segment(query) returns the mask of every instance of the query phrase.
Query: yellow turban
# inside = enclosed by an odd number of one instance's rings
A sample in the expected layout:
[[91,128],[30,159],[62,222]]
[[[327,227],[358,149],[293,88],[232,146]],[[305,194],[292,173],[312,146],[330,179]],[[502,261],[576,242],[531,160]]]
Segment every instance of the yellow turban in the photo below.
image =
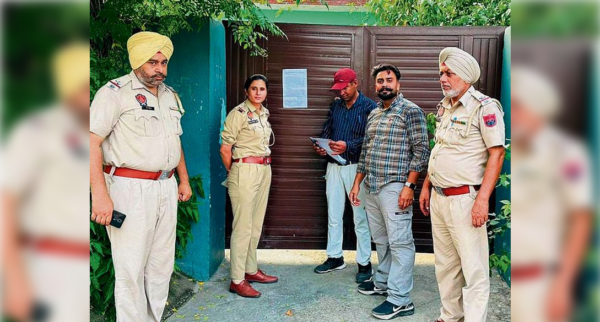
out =
[[161,52],[168,60],[172,56],[174,49],[172,42],[169,38],[160,34],[153,32],[139,32],[130,37],[127,43],[127,47],[129,54],[129,59],[132,69],[136,69],[140,67],[144,64],[158,52]]
[[86,43],[73,43],[57,51],[53,58],[52,65],[52,69],[55,86],[58,95],[61,100],[69,99],[73,95],[77,93],[84,86],[89,85],[90,75],[90,46]]
[[469,84],[473,84],[477,82],[480,76],[480,68],[478,63],[475,58],[466,52],[456,47],[447,47],[440,52],[439,59],[439,63],[440,65],[444,63],[463,80]]

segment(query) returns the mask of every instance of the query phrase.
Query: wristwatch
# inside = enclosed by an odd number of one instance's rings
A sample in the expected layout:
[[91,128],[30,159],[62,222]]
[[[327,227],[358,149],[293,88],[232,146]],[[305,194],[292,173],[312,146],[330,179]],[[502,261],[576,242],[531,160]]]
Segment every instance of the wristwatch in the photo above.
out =
[[413,190],[415,190],[416,186],[417,188],[416,184],[408,182],[404,182],[406,183],[404,185],[409,188]]

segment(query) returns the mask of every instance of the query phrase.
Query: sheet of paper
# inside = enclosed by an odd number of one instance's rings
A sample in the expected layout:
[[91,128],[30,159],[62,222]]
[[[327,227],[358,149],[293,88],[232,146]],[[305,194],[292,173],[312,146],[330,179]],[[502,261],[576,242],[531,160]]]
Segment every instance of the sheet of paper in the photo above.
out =
[[331,155],[334,153],[331,149],[329,145],[330,140],[329,139],[315,138],[310,137],[310,140],[326,151],[328,155],[341,164],[345,165],[347,161],[339,155]]
[[283,69],[282,75],[283,95],[283,108],[308,108],[307,97],[307,69]]

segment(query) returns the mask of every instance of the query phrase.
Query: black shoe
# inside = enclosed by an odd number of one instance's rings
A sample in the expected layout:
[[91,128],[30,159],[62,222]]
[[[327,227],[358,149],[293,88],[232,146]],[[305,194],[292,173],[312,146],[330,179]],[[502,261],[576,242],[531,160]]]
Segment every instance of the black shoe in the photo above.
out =
[[356,283],[361,283],[372,280],[371,279],[373,274],[372,266],[370,262],[366,264],[368,265],[362,265],[358,264],[358,272],[356,275]]
[[358,291],[362,294],[369,295],[383,295],[387,296],[388,293],[387,290],[379,289],[381,288],[376,287],[373,281],[369,281],[361,283],[360,283],[358,287]]
[[343,256],[339,258],[329,258],[322,264],[316,267],[314,270],[315,273],[321,274],[330,272],[334,270],[340,270],[345,268],[346,266]]
[[414,307],[413,303],[409,303],[408,305],[400,306],[395,305],[391,302],[385,301],[380,305],[372,310],[372,315],[377,318],[384,320],[389,320],[401,316],[406,316],[414,314]]

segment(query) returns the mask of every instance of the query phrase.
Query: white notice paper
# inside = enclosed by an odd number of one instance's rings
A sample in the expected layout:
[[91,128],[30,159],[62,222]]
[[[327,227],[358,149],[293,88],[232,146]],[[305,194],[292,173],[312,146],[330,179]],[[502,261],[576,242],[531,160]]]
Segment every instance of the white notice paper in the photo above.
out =
[[283,108],[308,108],[307,97],[307,69],[283,69],[282,77],[283,81]]
[[329,139],[315,138],[310,137],[310,139],[313,143],[318,145],[318,146],[326,151],[328,155],[334,159],[336,161],[343,165],[345,165],[347,161],[339,155],[332,155],[332,153],[334,153],[331,149],[329,145],[330,140]]

